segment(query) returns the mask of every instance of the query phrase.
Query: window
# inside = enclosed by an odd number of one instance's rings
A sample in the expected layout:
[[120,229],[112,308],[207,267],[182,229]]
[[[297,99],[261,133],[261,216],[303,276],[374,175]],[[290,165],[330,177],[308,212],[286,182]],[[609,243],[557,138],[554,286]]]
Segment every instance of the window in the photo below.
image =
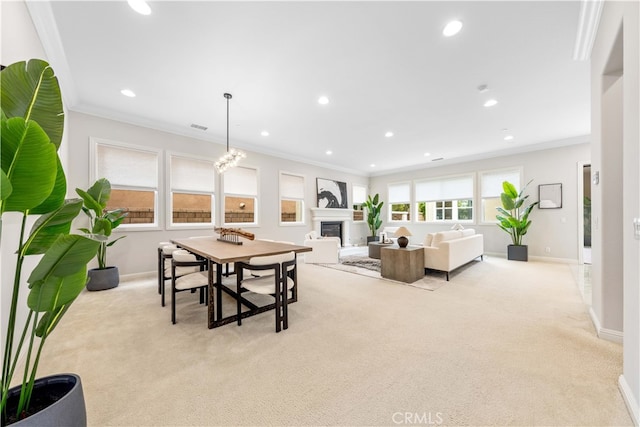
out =
[[93,138],[91,138],[91,152],[93,168],[91,177],[92,183],[96,180],[103,177],[109,180],[112,190],[106,209],[110,210],[122,208],[129,213],[120,227],[127,228],[139,227],[144,228],[159,227],[158,210],[158,176],[160,151],[146,147],[140,147]]
[[237,166],[226,171],[223,176],[224,200],[224,224],[257,225],[258,221],[257,215],[258,201],[257,195],[258,183],[257,169]]
[[167,216],[169,220],[169,226],[190,227],[205,226],[209,228],[215,223],[215,170],[213,161],[203,160],[175,154],[170,154],[167,159],[168,181],[168,186],[170,193]]
[[366,200],[367,188],[363,186],[353,184],[352,188],[353,202],[353,221],[364,221],[364,204]]
[[415,193],[417,222],[423,222],[457,221],[468,222],[473,221],[473,209],[474,175],[467,175],[452,177],[435,179],[426,181],[419,181],[415,183]]
[[389,201],[389,213],[388,217],[390,222],[397,221],[410,221],[411,217],[410,212],[410,200],[411,184],[407,182],[405,183],[390,184],[388,187]]
[[280,172],[280,218],[281,224],[304,224],[304,187],[305,185],[303,176],[296,175]]
[[482,222],[497,222],[496,217],[497,212],[496,208],[502,206],[500,196],[503,191],[502,183],[505,181],[511,182],[516,188],[520,189],[521,172],[521,168],[512,169],[484,172],[480,173],[482,213]]

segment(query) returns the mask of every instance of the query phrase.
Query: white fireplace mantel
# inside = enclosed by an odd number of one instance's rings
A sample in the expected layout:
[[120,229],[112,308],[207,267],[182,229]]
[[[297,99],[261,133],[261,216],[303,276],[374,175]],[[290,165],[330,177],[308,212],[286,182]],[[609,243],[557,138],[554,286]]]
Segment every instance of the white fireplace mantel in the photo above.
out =
[[321,224],[323,221],[342,222],[342,234],[341,238],[342,242],[342,246],[351,246],[350,239],[350,224],[353,218],[353,209],[325,208],[311,208],[311,218],[313,222],[313,230],[320,235],[321,229]]

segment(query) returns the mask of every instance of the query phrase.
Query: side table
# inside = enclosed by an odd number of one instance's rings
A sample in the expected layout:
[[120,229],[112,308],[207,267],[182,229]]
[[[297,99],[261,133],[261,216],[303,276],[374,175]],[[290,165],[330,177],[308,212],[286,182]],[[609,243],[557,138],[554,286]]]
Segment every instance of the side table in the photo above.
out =
[[412,283],[424,277],[424,251],[423,247],[413,247],[409,246],[405,248],[400,248],[396,246],[386,247],[381,248],[381,273],[382,277],[407,283]]
[[394,244],[393,243],[371,242],[369,243],[368,244],[368,254],[369,258],[380,259],[381,257],[381,251],[380,253],[381,248],[388,246],[392,246]]

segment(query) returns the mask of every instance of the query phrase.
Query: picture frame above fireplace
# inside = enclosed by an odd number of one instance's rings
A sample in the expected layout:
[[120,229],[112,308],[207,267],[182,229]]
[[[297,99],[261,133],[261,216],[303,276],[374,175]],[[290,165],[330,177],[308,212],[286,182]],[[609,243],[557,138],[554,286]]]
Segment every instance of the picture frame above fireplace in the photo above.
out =
[[345,182],[337,181],[329,179],[317,178],[317,196],[318,208],[333,208],[344,209],[348,208],[347,190],[347,186]]

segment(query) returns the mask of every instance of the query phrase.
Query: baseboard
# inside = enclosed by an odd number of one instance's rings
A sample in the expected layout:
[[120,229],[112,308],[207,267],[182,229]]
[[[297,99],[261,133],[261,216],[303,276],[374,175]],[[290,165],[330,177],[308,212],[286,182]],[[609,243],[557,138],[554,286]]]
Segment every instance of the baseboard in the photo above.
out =
[[[543,256],[531,256],[531,255],[527,258],[532,261],[545,262],[557,263],[568,264],[578,264],[577,259],[560,258],[556,258]],[[507,255],[506,253],[494,252],[485,252],[484,255],[500,258],[506,259]]]
[[529,256],[529,260],[533,261],[546,262],[554,263],[571,264],[578,264],[578,263],[577,259],[558,258],[542,256]]
[[152,278],[157,276],[157,271],[152,271],[148,272],[132,273],[124,275],[120,275],[120,278],[121,282],[131,281],[136,280]]
[[621,344],[623,344],[623,332],[618,331],[605,328],[602,328],[601,324],[592,307],[588,310],[593,324],[596,330],[597,336],[602,339]]
[[635,426],[638,426],[640,421],[640,409],[638,405],[638,402],[627,382],[624,375],[620,375],[618,383],[619,389],[621,393],[630,415]]

